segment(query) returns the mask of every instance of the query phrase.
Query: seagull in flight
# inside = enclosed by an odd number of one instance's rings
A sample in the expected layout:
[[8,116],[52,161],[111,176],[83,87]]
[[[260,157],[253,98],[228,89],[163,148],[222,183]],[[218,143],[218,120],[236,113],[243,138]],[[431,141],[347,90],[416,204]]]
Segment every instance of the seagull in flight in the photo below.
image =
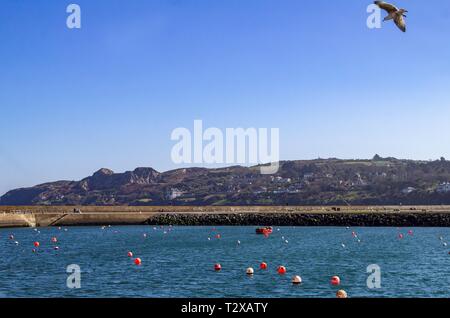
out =
[[376,5],[387,12],[388,14],[389,15],[384,18],[384,21],[393,20],[397,26],[401,31],[406,32],[406,23],[404,17],[406,17],[405,13],[409,12],[408,11],[404,9],[399,9],[395,6],[389,3],[387,3],[383,1],[375,1],[374,4]]

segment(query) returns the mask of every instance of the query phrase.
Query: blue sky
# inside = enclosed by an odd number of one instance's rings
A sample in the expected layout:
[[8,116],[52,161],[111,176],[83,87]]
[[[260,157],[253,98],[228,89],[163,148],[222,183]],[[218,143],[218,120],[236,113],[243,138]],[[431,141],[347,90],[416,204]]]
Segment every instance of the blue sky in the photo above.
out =
[[403,34],[391,23],[384,24],[382,29],[370,30],[366,26],[368,0],[329,1],[273,0],[74,0],[82,9],[82,29],[70,31],[65,25],[67,1],[2,0],[0,14],[0,195],[10,189],[61,179],[75,180],[86,176],[103,166],[119,172],[142,166],[150,166],[162,171],[178,167],[171,162],[170,151],[174,143],[169,137],[175,127],[192,128],[194,119],[202,119],[205,127],[280,127],[280,153],[282,159],[310,159],[320,157],[369,158],[376,154],[417,159],[450,157],[450,43],[449,38],[450,2],[445,0],[422,1],[414,0],[397,0],[396,5],[408,8],[408,32]]

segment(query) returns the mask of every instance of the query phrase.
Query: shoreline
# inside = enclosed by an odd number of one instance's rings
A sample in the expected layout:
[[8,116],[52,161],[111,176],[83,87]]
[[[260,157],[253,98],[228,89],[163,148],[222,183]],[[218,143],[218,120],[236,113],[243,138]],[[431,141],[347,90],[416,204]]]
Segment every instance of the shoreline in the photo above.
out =
[[312,206],[147,206],[143,207],[135,206],[32,206],[22,207],[0,206],[0,228],[28,227],[67,226],[137,225],[186,225],[193,226],[197,225],[210,226],[228,225],[232,226],[249,225],[260,226],[264,225],[287,226],[368,226],[379,227],[383,226],[402,227],[450,227],[450,206],[358,206],[350,207]]

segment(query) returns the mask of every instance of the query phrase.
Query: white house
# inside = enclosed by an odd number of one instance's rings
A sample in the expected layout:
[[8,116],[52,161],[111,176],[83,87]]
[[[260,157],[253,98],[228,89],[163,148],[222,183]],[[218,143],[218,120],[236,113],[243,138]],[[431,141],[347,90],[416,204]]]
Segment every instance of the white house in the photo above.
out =
[[436,189],[437,192],[440,193],[445,193],[450,192],[450,182],[446,182],[439,184]]
[[403,195],[404,194],[409,194],[416,191],[417,190],[413,187],[408,187],[402,190]]
[[167,194],[167,198],[170,200],[176,199],[176,198],[181,196],[185,193],[184,192],[176,188],[171,188],[169,192]]

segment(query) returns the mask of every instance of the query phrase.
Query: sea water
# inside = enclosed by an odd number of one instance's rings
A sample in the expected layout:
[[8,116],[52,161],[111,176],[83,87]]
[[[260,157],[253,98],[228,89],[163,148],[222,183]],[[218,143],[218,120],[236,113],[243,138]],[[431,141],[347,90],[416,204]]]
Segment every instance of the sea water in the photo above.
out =
[[[195,227],[126,226],[0,229],[0,297],[334,297],[337,289],[345,289],[350,297],[450,297],[450,247],[445,245],[450,239],[450,228],[418,228],[274,227],[273,233],[267,237],[255,234],[255,227],[240,226],[228,227],[199,226]],[[67,267],[74,264],[80,267],[80,288],[69,288],[72,272],[67,272]],[[299,274],[304,282],[300,285],[292,285],[291,277]],[[336,274],[341,280],[341,286],[332,286],[329,279]],[[276,268],[281,265],[287,268],[286,275],[279,275]],[[368,266],[379,269],[375,276],[367,271]],[[253,267],[255,271],[253,276],[246,275],[247,267]],[[262,261],[268,264],[268,270],[260,270],[259,265]],[[215,263],[220,263],[223,270],[216,272],[213,268]],[[135,256],[142,260],[140,267],[134,264]],[[52,237],[57,237],[58,243],[51,242]],[[33,245],[37,240],[41,245],[37,248]],[[133,252],[133,257],[126,256],[129,251]],[[378,284],[367,284],[375,279]]]

